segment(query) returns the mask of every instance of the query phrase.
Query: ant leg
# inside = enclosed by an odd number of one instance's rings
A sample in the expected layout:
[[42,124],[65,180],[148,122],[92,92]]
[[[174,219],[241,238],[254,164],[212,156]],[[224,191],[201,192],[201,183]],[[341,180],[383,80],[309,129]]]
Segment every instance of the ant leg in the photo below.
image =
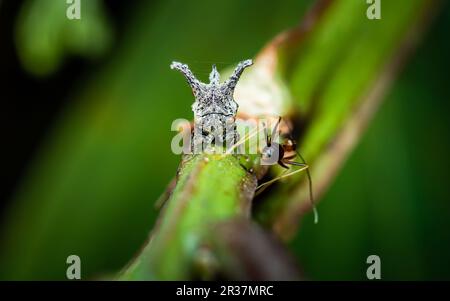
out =
[[[267,184],[271,184],[267,182],[265,183],[264,183],[260,185],[256,188],[256,191],[255,196],[256,196],[262,193],[266,188],[270,186],[270,185]],[[289,169],[285,169],[278,177],[278,178],[284,175],[288,170]]]
[[283,160],[289,160],[294,158],[298,155],[294,154],[293,155],[287,156],[284,157]]
[[[308,177],[309,194],[311,206],[313,210],[314,214],[314,223],[317,224],[318,222],[318,213],[315,204],[313,195],[312,182],[311,175],[309,169],[306,170],[307,179]],[[285,163],[286,163],[297,166],[307,166],[307,164],[306,163],[300,163],[292,161],[285,161]],[[303,162],[305,162],[305,161],[302,156],[298,153],[297,153],[300,158],[301,158]]]
[[[261,184],[256,188],[256,190],[260,189],[262,187],[266,186],[275,182],[283,178],[284,178],[288,177],[305,170],[308,169],[309,166],[305,164],[299,163],[301,165],[294,164],[298,166],[302,166],[301,168],[291,172],[284,174],[287,170],[284,172],[279,176],[271,180]],[[296,163],[298,162],[294,162]]]
[[282,162],[286,164],[294,165],[295,166],[300,166],[305,167],[303,166],[308,166],[307,164],[303,163],[301,163],[293,161],[285,160],[286,159],[291,159],[289,158],[284,158]]
[[286,163],[290,164],[287,162],[283,160],[285,159],[278,161],[278,164],[282,167],[286,169],[288,169],[290,168],[286,165],[284,164]]
[[257,186],[256,191],[257,191],[255,195],[258,195],[266,188],[271,184],[283,178],[285,178],[293,175],[302,171],[306,170],[309,184],[310,198],[311,205],[314,215],[314,223],[317,224],[318,222],[318,213],[316,208],[315,205],[312,193],[312,183],[310,174],[308,169],[309,167],[307,164],[290,161],[285,161],[285,163],[291,164],[297,166],[301,166],[301,168],[286,174],[284,173],[288,170],[286,170],[279,176],[267,182],[260,184],[262,185]]

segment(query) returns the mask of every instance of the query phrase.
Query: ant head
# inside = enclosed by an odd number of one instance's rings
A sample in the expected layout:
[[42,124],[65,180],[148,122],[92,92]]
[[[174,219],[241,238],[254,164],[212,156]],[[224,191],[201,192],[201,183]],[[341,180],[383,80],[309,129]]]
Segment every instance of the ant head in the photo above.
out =
[[272,165],[277,164],[280,158],[280,154],[281,156],[284,154],[281,154],[282,150],[279,144],[275,142],[274,142],[269,145],[267,145],[262,149],[261,156],[261,164],[264,165]]

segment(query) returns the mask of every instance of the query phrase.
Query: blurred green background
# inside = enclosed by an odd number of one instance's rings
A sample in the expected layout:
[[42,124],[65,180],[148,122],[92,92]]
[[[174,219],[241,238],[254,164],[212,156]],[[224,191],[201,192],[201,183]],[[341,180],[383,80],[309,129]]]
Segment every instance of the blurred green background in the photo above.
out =
[[[12,43],[17,60],[7,66],[19,70],[21,82],[12,77],[2,79],[2,84],[14,93],[1,98],[8,101],[27,96],[10,87],[27,90],[22,84],[32,81],[34,89],[27,91],[30,101],[38,102],[52,95],[52,88],[36,93],[41,85],[60,85],[69,89],[62,94],[65,100],[43,127],[42,140],[30,151],[31,163],[14,181],[15,187],[5,199],[0,246],[0,279],[65,279],[66,257],[73,253],[81,257],[83,279],[102,277],[120,269],[134,256],[146,239],[157,214],[154,203],[174,175],[180,158],[170,152],[171,122],[177,118],[191,119],[192,96],[182,77],[168,68],[172,59],[186,62],[201,79],[206,79],[212,62],[223,68],[254,55],[279,32],[297,24],[313,1],[282,1],[263,4],[259,1],[131,1],[127,4],[92,1],[82,9],[82,21],[70,21],[65,18],[65,1],[29,0],[20,5],[9,22],[10,35],[1,35],[2,43]],[[319,206],[322,221],[316,226],[307,216],[291,246],[306,276],[316,280],[366,280],[367,255],[380,255],[382,263],[382,278],[388,280],[407,280],[450,279],[450,207],[446,174],[449,164],[448,82],[450,9],[445,5],[419,47],[392,88],[380,110]],[[20,115],[28,102],[17,100],[20,105],[9,107],[9,118]],[[6,142],[12,155],[20,144],[12,140]],[[57,80],[73,72],[69,84]],[[2,3],[2,18],[12,8]],[[72,66],[85,60],[82,70]],[[53,103],[48,104],[40,109],[47,110]],[[25,128],[34,126],[29,120]],[[6,163],[11,158],[2,156]],[[5,130],[16,131],[12,126]]]
[[303,221],[304,228],[300,231],[293,245],[304,268],[313,279],[335,280],[340,279],[364,279],[366,266],[362,265],[369,253],[379,255],[382,263],[382,278],[388,280],[450,280],[450,235],[447,230],[450,226],[450,205],[448,181],[450,144],[449,137],[450,124],[448,118],[450,93],[447,74],[450,66],[450,60],[446,54],[450,52],[450,45],[448,37],[450,26],[450,11],[447,5],[435,22],[395,83],[373,121],[320,205],[321,223],[313,225],[310,218]]

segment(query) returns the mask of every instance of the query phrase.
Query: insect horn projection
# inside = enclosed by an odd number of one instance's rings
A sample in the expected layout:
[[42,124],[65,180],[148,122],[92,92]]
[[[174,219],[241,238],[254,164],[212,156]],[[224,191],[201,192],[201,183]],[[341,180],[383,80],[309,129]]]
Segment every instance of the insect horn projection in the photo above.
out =
[[192,106],[194,114],[194,133],[192,141],[192,147],[195,153],[217,146],[232,145],[239,139],[235,122],[238,106],[233,97],[235,87],[244,69],[252,65],[253,61],[249,59],[239,63],[230,77],[224,82],[220,83],[220,75],[215,65],[212,66],[212,70],[209,76],[209,83],[200,82],[189,69],[188,65],[173,61],[170,67],[179,71],[185,76],[189,85],[191,86],[195,101]]

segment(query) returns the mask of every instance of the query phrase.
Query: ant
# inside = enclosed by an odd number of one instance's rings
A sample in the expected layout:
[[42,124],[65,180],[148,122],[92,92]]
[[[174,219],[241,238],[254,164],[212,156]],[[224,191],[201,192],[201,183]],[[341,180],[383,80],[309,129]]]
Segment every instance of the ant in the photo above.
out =
[[[309,196],[311,205],[314,215],[314,223],[318,223],[318,213],[314,201],[311,175],[309,170],[309,166],[301,155],[296,149],[296,144],[294,140],[290,138],[285,138],[283,143],[276,142],[274,138],[278,131],[282,118],[283,117],[279,117],[270,135],[267,130],[267,126],[263,122],[264,128],[265,145],[260,152],[261,160],[261,165],[273,165],[277,164],[285,169],[279,176],[256,187],[256,195],[258,195],[271,184],[279,180],[293,175],[302,171],[306,171],[309,189]],[[238,147],[244,143],[253,136],[257,135],[261,130],[256,129],[246,135],[231,147],[227,150],[226,154],[231,154]],[[299,167],[299,169],[286,173],[291,170],[291,166]],[[298,156],[302,162],[292,161]]]
[[[291,160],[297,156],[296,149],[296,144],[294,140],[287,138],[283,144],[278,143],[273,141],[273,137],[276,135],[279,125],[281,121],[281,117],[279,117],[272,131],[271,135],[268,135],[267,128],[264,128],[266,145],[262,150],[262,163],[266,165],[271,165],[277,163],[282,167],[286,169],[290,169],[288,165],[293,165],[303,167],[307,170],[308,166],[306,163],[299,163]],[[274,159],[278,161],[274,162]]]
[[[264,127],[265,145],[261,152],[261,163],[265,165],[272,165],[277,164],[285,169],[283,173],[277,177],[267,182],[260,184],[256,189],[258,195],[266,188],[261,189],[283,178],[288,177],[305,170],[307,176],[309,188],[309,195],[311,204],[314,214],[314,223],[318,223],[318,213],[314,202],[311,176],[308,165],[304,159],[296,149],[296,142],[292,139],[286,137],[282,143],[275,142],[273,139],[277,133],[282,118],[279,117],[272,131],[271,135],[268,134],[267,127]],[[297,166],[301,168],[287,173],[286,172],[292,168],[289,166]],[[292,161],[298,156],[302,162]]]

